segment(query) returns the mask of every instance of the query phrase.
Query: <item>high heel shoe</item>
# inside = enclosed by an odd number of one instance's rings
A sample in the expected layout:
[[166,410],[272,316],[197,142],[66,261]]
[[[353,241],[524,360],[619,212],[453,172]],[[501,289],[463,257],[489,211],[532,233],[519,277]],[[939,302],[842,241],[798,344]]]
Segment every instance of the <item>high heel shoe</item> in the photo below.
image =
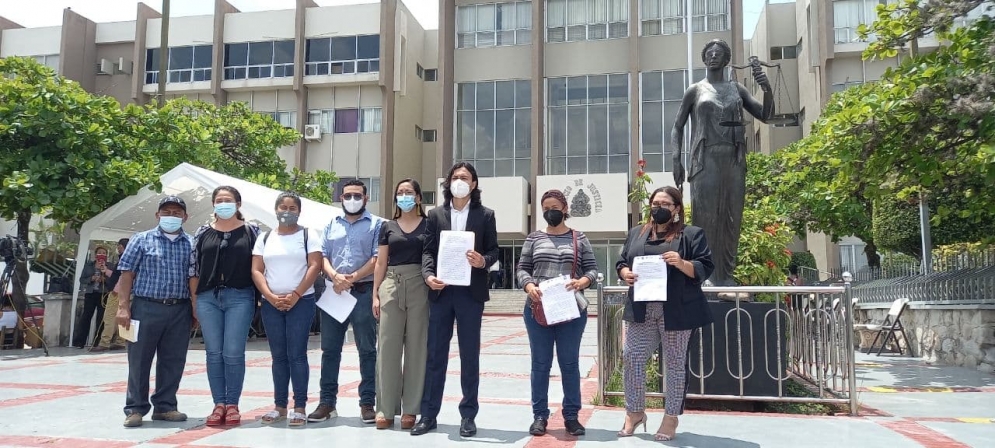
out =
[[665,415],[660,427],[654,436],[655,441],[672,441],[676,436],[676,431],[679,421],[677,416]]
[[617,433],[618,437],[629,437],[633,435],[636,429],[640,423],[642,423],[644,433],[646,430],[646,425],[647,417],[645,412],[641,412],[639,420],[635,420],[631,417],[637,413],[627,413],[628,420],[633,420],[631,429],[627,431],[624,422],[623,424],[623,428]]

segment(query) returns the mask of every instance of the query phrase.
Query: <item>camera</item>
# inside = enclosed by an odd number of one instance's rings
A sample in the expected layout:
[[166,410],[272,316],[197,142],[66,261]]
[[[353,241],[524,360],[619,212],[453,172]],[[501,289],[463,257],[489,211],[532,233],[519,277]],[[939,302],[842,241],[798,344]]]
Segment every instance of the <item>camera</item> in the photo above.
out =
[[33,255],[33,250],[22,239],[8,235],[7,236],[0,238],[0,259],[9,264],[11,261],[20,260],[26,260]]

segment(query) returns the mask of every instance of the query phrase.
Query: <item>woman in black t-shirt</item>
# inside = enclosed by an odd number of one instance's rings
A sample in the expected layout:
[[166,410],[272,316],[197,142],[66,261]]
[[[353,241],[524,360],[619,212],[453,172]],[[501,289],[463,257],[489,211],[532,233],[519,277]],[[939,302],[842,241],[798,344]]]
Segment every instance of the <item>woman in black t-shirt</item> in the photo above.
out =
[[212,194],[215,221],[210,225],[202,226],[195,234],[190,266],[190,288],[196,319],[200,322],[205,346],[208,379],[215,407],[206,421],[207,426],[240,425],[241,416],[238,406],[245,375],[245,350],[248,333],[256,308],[256,292],[251,273],[252,252],[259,230],[256,226],[247,224],[238,210],[241,202],[241,195],[234,187],[220,186]]
[[[376,428],[386,429],[393,425],[394,417],[401,411],[401,429],[411,429],[420,410],[426,367],[429,313],[428,288],[421,275],[422,250],[427,229],[420,185],[414,179],[403,179],[395,187],[395,212],[392,220],[385,223],[381,228],[378,255],[374,274],[373,313],[379,322],[377,369],[377,405]],[[402,352],[403,356],[403,377],[402,372]]]

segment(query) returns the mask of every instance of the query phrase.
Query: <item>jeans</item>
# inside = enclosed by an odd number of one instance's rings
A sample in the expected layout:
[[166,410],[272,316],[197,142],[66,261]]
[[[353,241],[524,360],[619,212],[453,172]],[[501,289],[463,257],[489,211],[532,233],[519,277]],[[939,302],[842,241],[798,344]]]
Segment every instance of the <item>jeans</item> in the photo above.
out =
[[315,296],[311,294],[300,298],[296,305],[288,311],[279,311],[267,301],[263,301],[261,314],[272,357],[272,372],[274,388],[274,402],[276,407],[284,408],[288,407],[288,387],[293,384],[294,408],[304,408],[306,404],[309,378],[309,367],[307,351],[310,329],[315,313]]
[[377,323],[372,313],[372,284],[369,283],[352,288],[351,294],[357,299],[357,303],[346,322],[340,323],[326,313],[321,312],[321,341],[322,355],[319,402],[335,408],[339,386],[338,381],[342,350],[347,329],[351,322],[359,356],[361,380],[358,390],[360,405],[375,405],[375,388],[377,345]]
[[533,316],[530,306],[525,306],[524,319],[529,339],[531,354],[531,396],[534,418],[549,418],[548,398],[549,380],[554,353],[554,344],[560,369],[564,397],[562,405],[563,420],[577,420],[582,405],[581,396],[579,361],[580,343],[588,320],[587,312],[583,311],[578,319],[546,327],[539,325]]
[[250,326],[255,313],[256,297],[256,290],[252,287],[240,289],[224,288],[204,292],[198,296],[196,305],[198,318],[204,339],[207,367],[207,375],[213,398],[215,404],[238,405],[242,391],[245,374],[245,350]]
[[[95,332],[93,340],[95,346],[100,339],[104,312],[103,299],[104,294],[100,292],[92,292],[84,294],[84,305],[82,314],[78,320],[72,346],[81,348],[85,346],[88,340],[92,322],[95,314],[97,328]],[[115,308],[111,313],[117,313]]]
[[[177,410],[177,393],[186,363],[192,320],[191,303],[187,300],[182,300],[172,306],[154,302],[135,296],[131,303],[131,318],[140,322],[139,336],[136,343],[128,342],[128,381],[126,403],[124,410],[125,416],[135,413],[144,416],[151,410],[155,413],[164,413]],[[153,359],[156,363],[156,388],[149,404],[150,378]]]

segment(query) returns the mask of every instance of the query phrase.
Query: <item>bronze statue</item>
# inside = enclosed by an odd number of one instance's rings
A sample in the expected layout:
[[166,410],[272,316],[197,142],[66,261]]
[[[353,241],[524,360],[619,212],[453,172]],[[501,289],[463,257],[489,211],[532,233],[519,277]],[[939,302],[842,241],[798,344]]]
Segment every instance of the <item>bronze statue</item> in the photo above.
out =
[[754,80],[764,90],[763,103],[758,102],[743,85],[726,77],[726,68],[730,63],[732,52],[727,42],[716,39],[706,44],[701,55],[706,68],[706,77],[688,88],[685,92],[672,135],[673,142],[679,150],[674,153],[673,177],[678,188],[682,188],[685,180],[685,170],[682,159],[685,125],[691,117],[690,166],[687,178],[691,185],[691,204],[694,222],[702,227],[712,252],[715,270],[709,279],[714,286],[736,286],[733,274],[736,264],[746,187],[746,145],[742,118],[744,109],[763,123],[774,115],[774,100],[769,80],[760,68],[758,60],[751,60]]

